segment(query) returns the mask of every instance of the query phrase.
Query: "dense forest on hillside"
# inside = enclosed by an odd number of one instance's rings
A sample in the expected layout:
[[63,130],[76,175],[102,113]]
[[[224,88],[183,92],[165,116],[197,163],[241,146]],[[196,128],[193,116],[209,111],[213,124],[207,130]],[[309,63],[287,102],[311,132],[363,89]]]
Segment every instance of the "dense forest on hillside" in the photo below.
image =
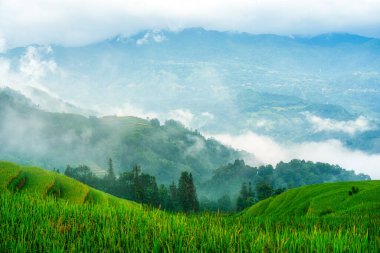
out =
[[178,122],[171,120],[161,123],[156,119],[144,119],[133,117],[118,117],[114,116],[100,117],[86,117],[74,114],[50,113],[41,110],[28,99],[16,92],[6,88],[0,92],[0,140],[1,144],[0,149],[1,159],[17,162],[22,164],[39,166],[47,168],[64,170],[67,164],[75,166],[86,164],[99,176],[103,176],[106,172],[108,158],[112,157],[116,173],[122,172],[124,168],[130,168],[137,164],[143,167],[144,172],[155,176],[160,182],[168,184],[178,179],[182,171],[190,171],[197,181],[211,176],[214,169],[235,159],[240,157],[242,154],[211,139],[207,139],[195,130],[189,130]]
[[226,194],[237,195],[243,183],[247,183],[251,182],[254,188],[259,183],[264,181],[275,189],[282,188],[290,189],[300,186],[327,182],[346,181],[369,180],[369,176],[362,174],[357,175],[354,171],[348,171],[336,165],[332,165],[325,163],[307,161],[295,159],[289,162],[280,162],[274,167],[271,165],[265,165],[257,167],[248,166],[243,160],[235,160],[235,162],[222,166],[215,170],[212,178],[201,185],[200,190],[200,194],[212,199],[218,196],[222,196]]

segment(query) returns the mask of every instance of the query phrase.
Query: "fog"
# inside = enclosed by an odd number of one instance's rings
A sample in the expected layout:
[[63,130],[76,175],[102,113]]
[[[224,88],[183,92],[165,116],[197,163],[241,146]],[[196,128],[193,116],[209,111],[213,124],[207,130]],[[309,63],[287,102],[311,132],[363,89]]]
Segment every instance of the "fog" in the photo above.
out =
[[286,144],[277,142],[272,138],[267,136],[259,135],[253,132],[247,132],[241,135],[217,134],[209,135],[225,144],[237,149],[246,151],[254,155],[254,158],[258,160],[259,163],[266,164],[270,164],[274,165],[281,161],[287,162],[293,159],[302,159],[317,162],[324,162],[338,165],[346,169],[353,170],[357,173],[361,173],[368,174],[373,179],[380,179],[380,154],[368,154],[362,151],[356,150],[351,150],[344,146],[340,141],[332,139],[327,141],[317,142],[289,143]]

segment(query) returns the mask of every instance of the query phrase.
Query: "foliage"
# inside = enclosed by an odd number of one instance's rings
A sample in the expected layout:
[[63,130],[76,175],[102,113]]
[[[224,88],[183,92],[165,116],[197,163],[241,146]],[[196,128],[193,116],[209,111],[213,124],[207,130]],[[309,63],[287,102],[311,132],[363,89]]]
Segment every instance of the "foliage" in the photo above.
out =
[[[276,195],[287,189],[300,186],[328,182],[365,180],[371,179],[369,177],[361,174],[357,175],[352,171],[348,171],[338,166],[325,163],[313,162],[295,159],[287,163],[281,162],[274,167],[270,165],[256,167],[252,167],[245,164],[243,160],[237,160],[233,163],[230,163],[215,170],[212,178],[198,186],[200,196],[205,196],[209,199],[216,199],[220,196],[227,194],[237,200],[243,182],[252,182],[252,187],[256,194],[255,199],[260,200],[272,195]],[[267,187],[260,186],[259,183],[265,183]]]
[[181,176],[179,180],[178,187],[178,200],[182,211],[187,212],[191,211],[193,212],[197,212],[199,208],[199,204],[197,198],[196,190],[194,184],[192,176],[192,174],[185,171],[181,173]]

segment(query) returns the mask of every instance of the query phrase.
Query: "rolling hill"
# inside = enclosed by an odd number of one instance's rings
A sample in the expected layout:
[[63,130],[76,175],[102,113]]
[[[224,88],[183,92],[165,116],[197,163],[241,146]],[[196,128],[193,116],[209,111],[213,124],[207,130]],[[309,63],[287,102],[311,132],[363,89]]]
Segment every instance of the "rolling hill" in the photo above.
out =
[[115,206],[123,205],[132,208],[140,208],[140,205],[131,201],[121,199],[97,190],[59,173],[45,170],[40,168],[34,167],[19,166],[12,163],[0,161],[0,192],[20,192],[34,194],[41,197],[50,196],[67,201],[68,203],[79,204],[91,203],[104,205]]
[[[365,181],[345,182],[320,184],[298,187],[287,191],[277,196],[266,199],[245,210],[243,215],[250,216],[316,216],[331,215],[336,216],[353,214],[358,215],[371,215],[380,216],[380,181]],[[352,187],[356,187],[359,189],[357,193],[349,194],[350,190],[352,193]]]

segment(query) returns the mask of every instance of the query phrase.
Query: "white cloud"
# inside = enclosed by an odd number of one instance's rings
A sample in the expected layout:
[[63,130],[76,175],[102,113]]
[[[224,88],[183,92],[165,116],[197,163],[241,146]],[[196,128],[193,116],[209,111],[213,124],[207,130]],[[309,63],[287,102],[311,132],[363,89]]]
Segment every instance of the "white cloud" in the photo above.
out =
[[125,116],[133,116],[143,118],[159,118],[157,113],[147,111],[135,105],[133,105],[129,102],[125,102],[123,105],[114,107],[107,109],[98,110],[96,111],[101,111],[106,115],[115,115],[120,117]]
[[48,56],[52,53],[51,47],[42,47],[28,47],[25,53],[17,63],[15,68],[11,68],[11,63],[9,59],[0,57],[0,67],[1,81],[0,86],[5,87],[6,86],[19,91],[27,96],[31,96],[29,86],[43,91],[53,97],[58,97],[48,89],[43,83],[42,79],[49,73],[60,74],[62,73],[55,61]]
[[138,45],[142,45],[147,44],[151,41],[153,41],[157,43],[160,43],[166,40],[166,37],[162,34],[158,32],[146,32],[143,37],[137,40],[136,43]]
[[244,150],[254,155],[255,160],[256,159],[261,163],[274,165],[281,161],[289,161],[292,159],[302,159],[317,162],[326,162],[332,164],[337,164],[346,169],[353,170],[357,173],[364,173],[370,175],[372,179],[380,179],[380,154],[368,154],[364,152],[356,150],[351,150],[347,148],[338,140],[330,140],[322,142],[309,142],[297,144],[281,144],[269,137],[256,134],[252,132],[247,132],[247,133],[235,136],[228,134],[209,135],[225,144],[237,149]]
[[1,37],[0,38],[0,53],[2,53],[6,51],[7,49],[7,44],[5,39]]
[[344,121],[339,121],[331,119],[325,119],[309,113],[306,113],[306,117],[309,122],[313,124],[314,131],[319,132],[341,132],[353,135],[360,132],[364,132],[373,129],[370,123],[365,117],[361,116],[354,120]]
[[1,0],[0,5],[0,32],[11,46],[23,45],[33,43],[83,44],[96,41],[118,34],[130,34],[143,29],[159,29],[163,28],[178,29],[189,27],[203,27],[207,29],[242,31],[256,33],[297,34],[313,34],[337,31],[364,34],[380,37],[379,27],[380,23],[380,1],[376,0],[306,0],[302,1],[294,0],[195,0],[191,1],[181,0],[83,0],[79,1],[71,0],[63,0],[57,1],[43,0],[27,1]]
[[181,108],[179,109],[174,110],[170,112],[169,111],[168,118],[170,118],[176,120],[180,122],[185,126],[190,127],[195,116],[194,115],[190,110]]
[[20,69],[21,73],[33,79],[39,80],[44,77],[45,77],[47,73],[56,73],[58,68],[56,62],[52,59],[42,60],[42,53],[49,54],[52,52],[52,48],[48,46],[49,47],[33,47],[31,46],[27,48],[25,55],[20,59]]

